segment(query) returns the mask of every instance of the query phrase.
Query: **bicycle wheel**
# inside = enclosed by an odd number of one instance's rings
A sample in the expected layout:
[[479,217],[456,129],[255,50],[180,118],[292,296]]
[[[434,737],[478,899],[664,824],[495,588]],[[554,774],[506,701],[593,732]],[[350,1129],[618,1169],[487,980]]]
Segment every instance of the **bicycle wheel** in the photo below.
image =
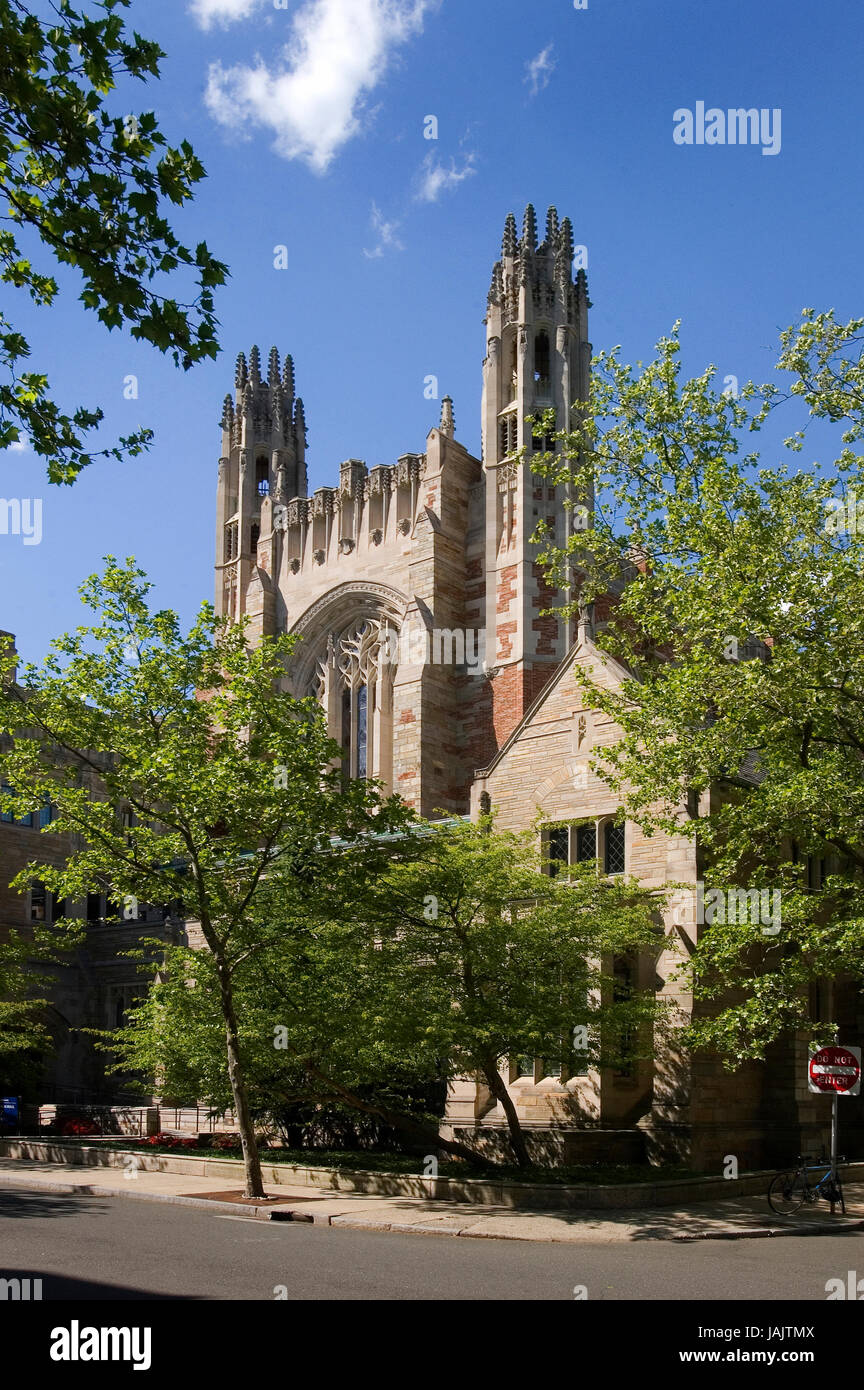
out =
[[809,1196],[809,1190],[805,1175],[798,1170],[778,1173],[771,1182],[768,1192],[768,1201],[771,1208],[776,1214],[783,1216],[792,1214],[800,1209]]

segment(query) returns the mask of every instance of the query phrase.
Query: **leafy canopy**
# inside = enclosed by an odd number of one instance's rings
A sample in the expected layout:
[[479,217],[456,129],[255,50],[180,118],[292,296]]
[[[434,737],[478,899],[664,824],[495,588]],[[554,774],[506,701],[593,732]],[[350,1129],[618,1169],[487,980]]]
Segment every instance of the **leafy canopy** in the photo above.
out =
[[[541,561],[553,583],[576,588],[571,611],[594,604],[607,621],[598,640],[630,673],[621,692],[605,691],[588,673],[585,696],[620,725],[622,740],[594,758],[598,770],[642,824],[697,835],[708,853],[707,884],[775,888],[782,894],[782,931],[767,939],[758,923],[717,923],[704,933],[693,962],[697,992],[702,999],[724,1001],[715,1018],[696,1024],[692,1037],[718,1046],[730,1057],[763,1056],[767,1045],[789,1026],[808,1026],[807,983],[828,976],[864,981],[864,538],[864,384],[864,319],[840,323],[833,314],[808,311],[780,336],[779,382],[745,385],[738,394],[717,391],[714,368],[684,380],[677,329],[658,343],[655,360],[635,368],[621,362],[618,349],[598,356],[589,401],[577,404],[573,432],[558,432],[559,452],[531,462],[538,474],[570,486],[573,526],[563,545],[540,526]],[[782,410],[799,414],[776,462],[760,457],[755,438]],[[829,461],[802,464],[799,457],[817,420],[822,437],[838,436]],[[687,819],[688,794],[712,789],[709,814]],[[827,861],[819,892],[807,872],[807,859]],[[731,1004],[728,988],[744,992]]]
[[[55,261],[78,271],[84,281],[80,299],[110,330],[126,325],[134,337],[150,343],[184,369],[217,354],[213,291],[226,280],[227,267],[212,256],[205,241],[190,249],[177,238],[167,218],[166,207],[186,204],[205,172],[188,141],[169,145],[152,112],[115,112],[107,104],[121,78],[142,81],[158,77],[162,52],[157,44],[126,30],[122,13],[131,0],[100,0],[86,9],[58,0],[50,21],[42,21],[18,0],[0,0],[0,281],[26,292],[36,306],[53,306],[59,285],[50,271],[30,259],[30,246],[46,250]],[[82,407],[67,415],[51,397],[46,375],[25,368],[31,351],[26,339],[5,314],[0,314],[0,361],[6,377],[0,383],[0,449],[28,438],[37,454],[46,459],[49,481],[70,484],[97,456],[134,457],[149,445],[153,431],[144,428],[120,440],[117,445],[94,452],[88,438],[104,418],[102,410]],[[177,299],[165,289],[187,271],[190,283],[187,299]]]

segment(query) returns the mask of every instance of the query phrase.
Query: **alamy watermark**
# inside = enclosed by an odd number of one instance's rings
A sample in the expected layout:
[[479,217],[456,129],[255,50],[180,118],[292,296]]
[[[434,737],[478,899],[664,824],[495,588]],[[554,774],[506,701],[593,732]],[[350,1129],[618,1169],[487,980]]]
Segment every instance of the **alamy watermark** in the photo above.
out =
[[843,534],[856,535],[860,532],[864,535],[864,497],[859,501],[856,489],[850,488],[845,498],[829,498],[826,503],[828,511],[823,528],[827,534]]
[[0,498],[0,535],[13,535],[21,537],[24,545],[40,545],[42,538],[42,498],[37,498]]
[[673,141],[679,145],[761,145],[763,156],[780,154],[782,145],[782,108],[737,108],[733,109],[707,108],[704,101],[697,101],[694,109],[678,107],[673,114]]
[[[731,887],[727,888],[711,888],[706,894],[704,882],[698,881],[693,890],[686,890],[688,897],[691,892],[695,897],[695,923],[699,925],[760,925],[764,936],[778,936],[782,923],[781,889]],[[678,901],[672,909],[672,921],[677,926],[685,925],[685,902]]]

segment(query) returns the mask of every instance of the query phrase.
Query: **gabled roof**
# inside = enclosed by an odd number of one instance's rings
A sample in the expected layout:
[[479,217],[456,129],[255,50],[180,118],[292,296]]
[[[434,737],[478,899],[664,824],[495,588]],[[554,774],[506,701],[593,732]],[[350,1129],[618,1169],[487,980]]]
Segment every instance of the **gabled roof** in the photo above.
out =
[[579,656],[590,650],[622,682],[631,678],[631,673],[615,659],[601,649],[592,638],[588,637],[583,630],[540,693],[533,701],[501,747],[486,767],[475,771],[474,780],[488,777],[515,744],[560,683],[578,661]]

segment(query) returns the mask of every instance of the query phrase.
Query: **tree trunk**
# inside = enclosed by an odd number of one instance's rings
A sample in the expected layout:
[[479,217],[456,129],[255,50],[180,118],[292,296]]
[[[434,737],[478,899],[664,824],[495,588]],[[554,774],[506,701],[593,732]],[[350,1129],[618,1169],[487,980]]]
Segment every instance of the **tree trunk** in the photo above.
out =
[[490,1091],[501,1104],[504,1110],[510,1133],[510,1140],[517,1164],[521,1169],[533,1166],[525,1142],[524,1136],[514,1103],[501,1077],[496,1058],[485,1060],[482,1069],[483,1076]]
[[245,1185],[244,1196],[248,1198],[265,1196],[257,1142],[249,1105],[248,1096],[240,1054],[238,1033],[230,976],[221,961],[217,967],[219,977],[223,1015],[225,1025],[228,1072],[240,1135],[245,1169]]

